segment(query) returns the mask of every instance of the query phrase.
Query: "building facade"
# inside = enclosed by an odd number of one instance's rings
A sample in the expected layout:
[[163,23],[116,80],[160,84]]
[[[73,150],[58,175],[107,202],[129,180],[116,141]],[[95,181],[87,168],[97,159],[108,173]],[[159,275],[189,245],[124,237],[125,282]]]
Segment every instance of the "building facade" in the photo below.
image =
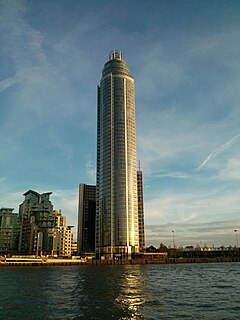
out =
[[95,253],[95,230],[96,208],[96,186],[84,184],[79,184],[79,195],[78,218],[78,226],[77,247],[78,255],[84,255],[88,253]]
[[20,230],[19,217],[17,213],[13,213],[14,208],[1,208],[0,211],[0,254],[6,254],[4,255],[17,253],[18,249],[19,233]]
[[40,194],[37,191],[30,190],[24,193],[25,199],[19,207],[20,226],[19,249],[20,254],[52,255],[53,247],[53,234],[54,230],[55,222],[53,215],[53,206],[50,199],[51,192]]
[[54,218],[55,222],[54,224],[53,243],[53,251],[52,255],[60,257],[70,257],[72,254],[73,232],[72,229],[74,227],[72,226],[67,226],[66,221],[66,216],[63,216],[61,210],[54,210],[53,213]]
[[78,250],[77,241],[73,241],[72,244],[72,256],[77,256],[78,254]]
[[139,250],[140,252],[144,252],[145,248],[145,240],[144,221],[144,214],[143,195],[143,189],[142,170],[141,172],[140,167],[139,165],[139,169],[137,172],[137,179],[138,197],[138,215],[139,233]]
[[137,180],[136,157],[136,136],[135,113],[135,97],[134,80],[130,73],[127,63],[122,58],[122,54],[119,50],[114,50],[109,54],[109,59],[105,64],[102,73],[102,78],[98,87],[97,130],[97,167],[96,228],[96,253],[97,257],[103,256],[107,258],[119,257],[126,258],[139,251],[138,205]]

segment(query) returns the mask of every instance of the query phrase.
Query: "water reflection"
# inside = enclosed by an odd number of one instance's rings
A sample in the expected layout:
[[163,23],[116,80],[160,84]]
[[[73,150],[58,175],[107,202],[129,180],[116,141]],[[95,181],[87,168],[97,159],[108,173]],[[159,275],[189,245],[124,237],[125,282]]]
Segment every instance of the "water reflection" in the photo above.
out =
[[122,317],[122,319],[143,319],[140,310],[140,306],[145,303],[148,299],[146,292],[144,283],[144,279],[142,271],[142,267],[138,265],[134,266],[124,266],[124,269],[120,277],[119,282],[119,287],[120,291],[115,301],[117,306],[130,316],[126,317]]
[[72,288],[76,298],[73,300],[78,301],[77,311],[78,319],[95,319],[133,320],[144,319],[141,308],[144,308],[145,303],[150,301],[148,290],[146,290],[144,276],[144,268],[139,265],[124,265],[122,266],[108,266],[80,268],[78,274],[78,278]]
[[80,320],[137,320],[141,319],[150,320],[165,319],[239,319],[240,310],[239,305],[240,286],[239,263],[229,264],[230,263],[219,264],[167,265],[123,266],[97,266],[29,268],[0,268],[0,319],[16,319],[41,320],[45,319]]
[[[148,268],[138,265],[120,265],[118,266],[94,266],[43,268],[34,268],[12,269],[4,270],[4,277],[0,278],[0,298],[1,302],[0,309],[0,319],[40,319],[95,320],[104,320],[109,319],[120,320],[159,319],[154,316],[154,310],[159,310],[159,289],[154,291],[154,285],[151,281],[152,277],[155,282],[157,276],[149,276]],[[5,290],[8,294],[3,294]]]

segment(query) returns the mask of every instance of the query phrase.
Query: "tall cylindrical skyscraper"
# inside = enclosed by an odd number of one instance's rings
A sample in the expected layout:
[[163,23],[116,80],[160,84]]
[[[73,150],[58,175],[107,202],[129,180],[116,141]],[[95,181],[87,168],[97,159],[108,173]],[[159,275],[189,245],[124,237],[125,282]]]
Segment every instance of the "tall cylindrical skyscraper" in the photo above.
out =
[[109,59],[104,66],[102,73],[102,77],[98,91],[97,135],[97,194],[96,217],[96,251],[97,257],[103,256],[110,258],[115,256],[128,257],[133,253],[139,251],[138,208],[137,183],[136,154],[136,140],[135,107],[134,80],[130,73],[127,63],[122,58],[122,54],[119,50],[114,50],[109,54]]

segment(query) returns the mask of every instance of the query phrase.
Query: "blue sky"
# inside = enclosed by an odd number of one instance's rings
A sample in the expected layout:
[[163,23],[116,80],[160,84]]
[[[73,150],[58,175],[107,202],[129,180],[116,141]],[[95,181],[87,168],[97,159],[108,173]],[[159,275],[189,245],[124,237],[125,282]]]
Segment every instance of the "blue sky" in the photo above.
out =
[[77,225],[78,183],[95,184],[96,140],[96,89],[101,77],[101,71],[110,51],[115,48],[121,50],[135,80],[136,93],[137,137],[138,158],[141,162],[144,178],[145,216],[147,243],[157,245],[161,242],[171,245],[174,231],[176,245],[236,245],[234,229],[240,229],[240,31],[240,1],[174,0],[145,1],[141,0],[124,1],[0,0],[0,151],[0,207],[14,207],[16,212],[24,198],[23,193],[30,189],[40,192],[53,191],[52,199],[55,209],[62,209],[68,220],[68,224]]

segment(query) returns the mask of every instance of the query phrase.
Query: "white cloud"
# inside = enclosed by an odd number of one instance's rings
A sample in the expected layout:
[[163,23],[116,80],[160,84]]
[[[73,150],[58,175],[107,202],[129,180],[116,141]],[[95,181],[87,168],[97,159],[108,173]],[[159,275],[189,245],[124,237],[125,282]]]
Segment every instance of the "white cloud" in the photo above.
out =
[[230,158],[232,159],[228,159],[225,167],[220,170],[219,171],[217,178],[220,180],[227,181],[233,181],[240,180],[240,160],[237,158]]
[[88,176],[90,181],[89,180],[88,184],[90,183],[94,184],[96,180],[96,173],[95,164],[93,164],[92,160],[88,160],[86,164],[85,163],[86,172]]
[[236,233],[233,231],[240,227],[240,219],[234,219],[232,220],[216,220],[211,222],[203,223],[183,223],[173,222],[165,224],[152,225],[148,225],[145,227],[147,242],[147,247],[151,244],[158,246],[162,242],[168,245],[173,245],[173,236],[176,245],[178,246],[182,245],[184,247],[188,245],[212,246],[213,245],[217,247],[222,245],[229,246],[229,245],[236,246]]
[[[177,106],[175,110],[159,110],[158,113],[154,112],[149,112],[143,115],[144,119],[139,120],[139,126],[137,131],[138,137],[137,143],[139,154],[145,173],[149,174],[153,172],[166,171],[167,167],[174,163],[178,163],[185,166],[190,165],[194,168],[205,149],[208,141],[206,136],[211,129],[209,129],[207,133],[204,125],[196,123],[196,114],[191,114],[187,115],[179,110],[177,112]],[[172,172],[176,171],[176,167],[172,167],[169,171]]]
[[3,183],[0,187],[1,192],[0,203],[0,207],[10,208],[14,208],[14,212],[19,212],[19,206],[22,201],[23,197],[23,192],[12,192],[7,189],[9,188],[5,188],[5,183]]
[[[78,189],[64,190],[60,190],[55,189],[51,190],[53,193],[51,197],[51,200],[54,206],[54,209],[58,210],[61,209],[63,215],[67,216],[67,224],[70,225],[77,226],[78,205]],[[76,232],[76,227],[75,229],[75,234]]]
[[[238,33],[234,28],[221,30],[216,30],[214,34],[190,34],[190,41],[185,41],[185,46],[179,48],[179,53],[175,55],[169,55],[169,47],[160,43],[151,44],[152,51],[145,53],[146,60],[139,66],[143,71],[138,75],[140,82],[137,86],[138,136],[138,145],[140,157],[147,170],[156,162],[163,167],[166,161],[171,163],[189,161],[194,168],[210,150],[218,151],[210,156],[214,157],[224,150],[215,150],[225,140],[236,134],[236,127],[239,127],[239,84],[239,57],[233,49],[238,38]],[[144,47],[142,52],[147,51],[149,47]],[[167,45],[171,46],[171,39]],[[231,145],[221,146],[227,148]],[[147,92],[150,85],[150,93]],[[237,141],[229,141],[230,144]]]
[[240,212],[239,190],[228,190],[214,187],[212,190],[207,189],[204,191],[197,191],[193,189],[192,191],[180,192],[167,191],[159,192],[158,196],[145,202],[145,216],[146,224],[151,224],[168,223],[172,222],[177,223],[183,223],[191,221],[201,223],[218,219],[223,219],[227,216],[233,218],[239,216]]

